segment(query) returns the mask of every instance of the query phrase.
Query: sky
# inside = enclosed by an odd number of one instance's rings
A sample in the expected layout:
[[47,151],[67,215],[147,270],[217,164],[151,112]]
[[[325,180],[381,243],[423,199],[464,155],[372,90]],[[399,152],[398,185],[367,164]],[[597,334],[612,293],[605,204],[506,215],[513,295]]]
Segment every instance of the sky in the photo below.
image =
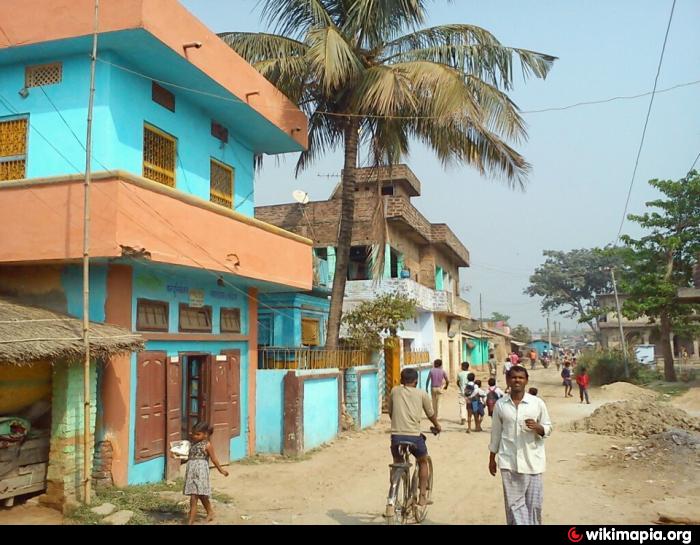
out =
[[[603,246],[615,241],[624,209],[650,98],[645,97],[550,112],[523,114],[528,126],[528,142],[514,146],[533,167],[525,191],[514,191],[501,179],[487,179],[469,166],[444,167],[431,151],[415,143],[405,161],[422,182],[422,195],[412,201],[432,223],[447,223],[471,253],[471,266],[461,270],[462,297],[472,304],[472,315],[478,319],[481,295],[484,319],[495,311],[511,316],[511,325],[522,323],[536,330],[545,326],[538,299],[522,294],[534,269],[543,262],[542,250],[565,250]],[[652,90],[673,0],[489,0],[435,0],[428,3],[428,26],[452,23],[470,23],[491,31],[503,44],[547,53],[559,57],[546,80],[520,78],[510,96],[523,112],[621,96],[638,95]],[[646,181],[653,178],[678,179],[686,174],[700,150],[700,83],[656,94],[630,200],[629,213],[642,213],[646,202],[657,197]],[[297,178],[293,175],[297,154],[267,159],[256,180],[256,205],[292,202],[292,190],[305,189],[313,200],[327,199],[337,181],[342,162],[341,152],[327,155]],[[677,0],[656,90],[700,80],[700,0]],[[272,30],[260,19],[257,0],[181,0],[183,4],[215,32],[232,31],[264,32]],[[552,314],[552,320],[562,321],[564,329],[576,327],[576,322]],[[622,232],[637,236],[640,229],[626,221]]]

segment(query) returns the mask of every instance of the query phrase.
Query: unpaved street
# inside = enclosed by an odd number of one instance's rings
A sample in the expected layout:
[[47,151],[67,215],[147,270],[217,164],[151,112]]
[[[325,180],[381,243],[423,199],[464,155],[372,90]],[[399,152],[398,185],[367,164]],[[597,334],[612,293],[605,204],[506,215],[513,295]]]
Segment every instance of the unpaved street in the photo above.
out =
[[[303,461],[293,462],[238,463],[231,466],[228,479],[212,472],[213,487],[234,497],[234,506],[219,506],[218,523],[251,524],[277,523],[286,524],[385,524],[382,517],[388,485],[389,441],[387,416],[383,415],[380,423],[371,430],[347,434]],[[570,422],[588,415],[601,404],[623,398],[593,388],[591,405],[580,405],[577,398],[564,399],[556,368],[540,369],[532,372],[530,386],[536,386],[547,403],[555,428],[547,443],[548,469],[545,476],[544,522],[560,524],[647,524],[656,520],[658,511],[682,511],[688,516],[688,506],[696,506],[700,497],[700,481],[670,468],[663,470],[632,465],[617,467],[590,463],[592,458],[610,452],[611,444],[622,448],[632,440],[565,431]],[[466,434],[459,424],[456,390],[451,389],[441,406],[443,433],[439,438],[429,437],[428,446],[436,469],[434,502],[429,511],[427,524],[501,524],[505,523],[500,476],[492,478],[487,470],[489,432]],[[691,394],[695,403],[699,392],[696,388]],[[486,417],[485,429],[491,429]]]

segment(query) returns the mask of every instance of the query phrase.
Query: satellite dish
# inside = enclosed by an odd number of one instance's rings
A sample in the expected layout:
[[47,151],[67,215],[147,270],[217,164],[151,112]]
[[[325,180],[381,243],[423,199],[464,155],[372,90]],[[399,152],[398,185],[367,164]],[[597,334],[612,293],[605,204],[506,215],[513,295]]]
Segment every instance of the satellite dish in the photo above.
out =
[[295,190],[292,194],[294,199],[299,203],[302,204],[306,204],[310,201],[308,193],[302,190]]

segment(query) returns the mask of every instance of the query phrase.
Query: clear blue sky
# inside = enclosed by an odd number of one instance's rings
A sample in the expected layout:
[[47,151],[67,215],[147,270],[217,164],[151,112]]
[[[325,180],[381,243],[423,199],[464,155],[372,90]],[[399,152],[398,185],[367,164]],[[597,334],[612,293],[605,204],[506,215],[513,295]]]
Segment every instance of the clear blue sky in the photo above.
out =
[[[565,250],[604,245],[616,238],[650,97],[525,116],[529,131],[529,142],[516,147],[534,167],[525,193],[510,191],[501,181],[486,179],[469,167],[453,167],[445,171],[430,152],[417,144],[406,161],[422,181],[423,195],[413,202],[431,222],[446,222],[471,251],[472,266],[461,273],[462,285],[471,289],[462,296],[471,302],[473,314],[478,317],[479,293],[483,298],[484,317],[495,310],[512,316],[511,322],[538,328],[545,324],[537,302],[522,293],[534,268],[541,262],[543,249]],[[530,0],[452,1],[437,0],[429,3],[429,24],[472,23],[490,30],[504,44],[540,51],[560,57],[546,80],[520,81],[511,96],[523,111],[646,92],[652,88],[672,0],[604,0],[578,1]],[[681,178],[700,151],[700,84],[656,95],[630,204],[630,212],[641,213],[646,202],[655,196],[646,183],[649,178]],[[313,201],[327,198],[338,179],[317,176],[339,173],[342,156],[330,154],[295,180],[293,171],[296,155],[278,161],[269,157],[256,182],[256,205],[289,202],[294,188],[308,190]],[[677,0],[658,89],[700,79],[700,0]],[[185,5],[214,31],[268,31],[259,19],[255,0],[182,0]],[[632,225],[626,224],[624,232],[638,234]]]

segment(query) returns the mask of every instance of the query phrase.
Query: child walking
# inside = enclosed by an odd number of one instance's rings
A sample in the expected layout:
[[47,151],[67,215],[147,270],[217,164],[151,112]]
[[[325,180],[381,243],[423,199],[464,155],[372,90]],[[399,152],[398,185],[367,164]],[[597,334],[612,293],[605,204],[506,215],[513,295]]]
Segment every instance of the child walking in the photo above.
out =
[[221,467],[209,439],[213,433],[213,427],[205,422],[197,422],[192,429],[190,450],[187,462],[183,494],[190,496],[190,508],[188,524],[194,524],[197,510],[197,500],[200,500],[207,513],[207,522],[213,521],[214,513],[210,501],[211,491],[209,473],[209,458],[223,476],[228,476],[228,472]]
[[497,386],[495,378],[489,378],[488,383],[488,387],[486,397],[486,404],[488,411],[488,415],[493,418],[493,413],[496,402],[504,395],[503,391]]
[[589,382],[589,377],[585,367],[581,367],[576,379],[579,389],[580,399],[580,403],[584,403],[584,395],[587,404],[590,404],[588,392]]
[[564,367],[561,372],[561,376],[563,380],[563,384],[565,392],[565,397],[574,397],[571,393],[572,388],[571,371],[570,366],[571,364],[567,359],[564,363]]

